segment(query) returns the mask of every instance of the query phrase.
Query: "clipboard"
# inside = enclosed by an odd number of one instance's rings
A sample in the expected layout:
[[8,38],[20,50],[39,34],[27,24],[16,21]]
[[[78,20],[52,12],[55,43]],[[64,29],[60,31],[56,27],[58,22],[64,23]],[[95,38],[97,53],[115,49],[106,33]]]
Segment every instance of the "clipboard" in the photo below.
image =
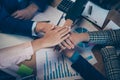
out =
[[104,22],[108,14],[109,10],[106,10],[93,3],[89,1],[88,2],[85,7],[85,8],[82,13],[81,15],[88,20],[99,27],[102,28]]

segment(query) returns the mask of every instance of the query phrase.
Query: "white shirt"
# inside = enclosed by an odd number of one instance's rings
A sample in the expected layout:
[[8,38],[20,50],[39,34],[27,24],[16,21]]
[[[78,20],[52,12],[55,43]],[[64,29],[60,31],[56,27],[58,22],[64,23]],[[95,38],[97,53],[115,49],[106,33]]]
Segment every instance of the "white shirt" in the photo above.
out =
[[21,62],[25,60],[26,60],[30,59],[34,52],[33,53],[33,49],[31,43],[32,42],[29,42],[25,43],[14,46],[1,49],[0,50],[0,68],[7,68],[13,65],[19,64]]
[[33,22],[32,29],[32,36],[37,36],[37,33],[36,35],[35,30],[37,23],[38,22]]

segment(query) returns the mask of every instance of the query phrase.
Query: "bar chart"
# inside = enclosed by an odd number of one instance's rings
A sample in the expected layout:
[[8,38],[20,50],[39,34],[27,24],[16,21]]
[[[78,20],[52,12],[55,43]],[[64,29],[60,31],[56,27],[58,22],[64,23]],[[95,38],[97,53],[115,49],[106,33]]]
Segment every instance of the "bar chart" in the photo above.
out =
[[[47,49],[45,52],[45,50],[41,50],[39,53],[40,54],[40,52],[42,52],[40,56],[39,54],[40,58],[41,56],[41,60],[39,57],[39,64],[37,64],[37,70],[38,72],[37,71],[38,80],[54,80],[65,79],[63,80],[72,79],[70,78],[75,79],[81,79],[80,75],[71,68],[71,64],[68,59],[64,57],[64,55],[56,53],[52,50],[51,49]],[[38,55],[36,56],[37,58],[38,56]]]
[[[52,63],[53,62],[48,60],[48,55],[46,51],[46,63],[44,63],[44,80],[48,80],[62,78],[75,76],[79,76],[79,74],[75,72],[76,73],[70,72],[70,71],[68,67],[68,63],[64,61],[64,57],[65,56],[61,55],[62,59],[62,63],[61,64],[60,59],[58,56],[57,61],[58,62],[54,62],[52,66]],[[54,66],[54,70],[53,71],[52,67],[53,65]]]

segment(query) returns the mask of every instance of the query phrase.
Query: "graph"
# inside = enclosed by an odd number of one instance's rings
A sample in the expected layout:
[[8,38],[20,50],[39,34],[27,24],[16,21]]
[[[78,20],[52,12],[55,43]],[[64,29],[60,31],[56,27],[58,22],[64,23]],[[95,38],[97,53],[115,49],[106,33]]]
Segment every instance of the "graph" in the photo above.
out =
[[[47,49],[42,49],[37,52],[36,55],[37,76],[37,80],[61,80],[59,79],[66,80],[70,80],[81,79],[81,76],[75,71],[71,68],[71,64],[72,64],[64,55],[53,50],[53,48],[45,48]],[[90,50],[91,49],[85,48],[87,49],[82,49],[82,53],[80,53],[82,56],[92,64],[95,64],[97,62],[95,58]]]
[[67,62],[64,61],[64,57],[62,54],[62,63],[60,63],[60,57],[57,58],[57,62],[54,62],[53,65],[55,69],[53,71],[52,68],[52,62],[48,60],[48,55],[46,51],[46,63],[44,63],[44,80],[48,80],[62,78],[75,76],[79,76],[79,74],[77,73],[73,73],[69,71],[71,70],[69,70]]
[[[48,49],[45,51],[44,49],[40,51],[39,54],[41,54],[41,61],[39,57],[39,64],[37,64],[38,69],[37,67],[38,74],[37,72],[38,78],[38,80],[53,80],[66,79],[66,80],[71,78],[75,79],[79,79],[81,78],[80,75],[71,68],[71,64],[62,54],[58,54],[53,51],[53,49]],[[42,54],[40,53],[41,51],[42,53]],[[38,57],[38,55],[35,56]]]

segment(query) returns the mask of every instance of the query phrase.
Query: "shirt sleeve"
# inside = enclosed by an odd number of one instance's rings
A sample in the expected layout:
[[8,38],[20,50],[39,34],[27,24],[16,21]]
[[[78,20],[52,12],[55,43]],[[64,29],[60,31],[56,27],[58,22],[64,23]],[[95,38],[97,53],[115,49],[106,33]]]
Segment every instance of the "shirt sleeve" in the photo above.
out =
[[33,22],[32,29],[32,36],[36,38],[38,38],[39,36],[39,38],[43,36],[44,36],[44,32],[41,31],[37,33],[36,34],[35,30],[37,23],[38,22]]
[[[98,71],[86,60],[85,60],[80,54],[71,66],[74,70],[80,74],[84,79],[85,80],[108,80]],[[78,53],[77,51],[76,53]]]
[[30,59],[34,52],[33,53],[33,49],[31,43],[32,42],[28,42],[26,43],[25,43],[14,46],[1,49],[0,50],[0,68],[6,68],[16,64],[18,64],[23,61],[29,59]]
[[76,62],[79,58],[79,53],[78,52],[74,52],[71,58],[68,59],[73,63]]
[[107,48],[103,48],[102,47],[101,52],[102,55],[105,68],[106,75],[108,79],[109,80],[119,80],[120,78],[120,61],[118,55],[117,57],[116,49],[113,47],[105,47]]
[[90,38],[89,42],[97,44],[107,45],[120,46],[120,37],[119,32],[120,34],[120,29],[116,30],[108,30],[100,31],[88,32],[88,33],[90,37]]
[[37,22],[33,22],[32,29],[32,36],[37,36],[37,34],[35,32],[35,28],[37,24]]

